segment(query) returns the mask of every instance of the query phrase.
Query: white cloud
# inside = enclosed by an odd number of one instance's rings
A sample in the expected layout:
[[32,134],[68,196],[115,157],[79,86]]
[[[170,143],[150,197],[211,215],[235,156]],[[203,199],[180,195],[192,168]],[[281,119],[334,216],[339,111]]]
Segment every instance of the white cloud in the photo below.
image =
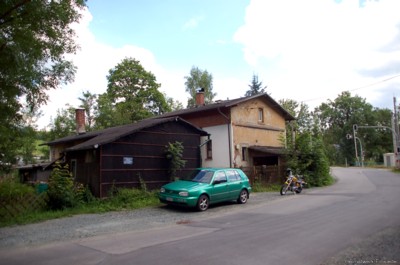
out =
[[[290,0],[271,1],[261,0],[252,0],[246,10],[245,24],[236,31],[234,40],[242,45],[244,58],[251,67],[251,71],[258,74],[263,83],[268,86],[267,91],[276,100],[289,98],[305,102],[312,108],[329,99],[333,100],[343,91],[349,90],[365,98],[374,106],[392,108],[394,96],[400,97],[400,77],[386,80],[392,76],[399,74],[400,48],[396,42],[400,36],[400,18],[397,14],[400,9],[400,1],[392,0],[367,1],[361,9],[358,1],[336,1],[306,0],[302,1]],[[122,47],[113,47],[98,41],[89,28],[92,17],[89,11],[85,11],[83,19],[76,27],[82,49],[72,58],[78,68],[75,81],[57,90],[49,91],[50,103],[43,108],[45,115],[39,122],[40,129],[49,124],[50,116],[55,117],[57,109],[63,108],[67,102],[73,106],[79,106],[78,99],[86,89],[97,94],[105,93],[107,86],[107,75],[109,70],[114,67],[125,57],[133,57],[140,61],[144,68],[154,74],[161,85],[161,89],[167,96],[186,104],[189,94],[185,93],[184,78],[193,62],[188,62],[187,69],[175,69],[173,62],[168,66],[160,65],[152,51],[145,48],[132,45],[126,45]],[[248,87],[251,76],[243,80],[238,76],[229,76],[229,65],[222,70],[213,71],[214,91],[218,93],[216,99],[231,99],[243,96]],[[197,26],[202,17],[194,17],[186,25],[187,29]],[[243,72],[249,71],[246,66],[234,65],[243,68]]]
[[[244,58],[259,73],[267,73],[262,77],[267,76],[268,89],[275,99],[289,98],[313,104],[309,99],[317,98],[321,101],[325,101],[328,97],[334,99],[341,91],[349,90],[375,82],[376,79],[360,75],[361,70],[372,69],[385,65],[395,58],[400,58],[400,50],[385,53],[381,51],[384,46],[392,42],[399,33],[400,18],[397,11],[400,10],[400,1],[393,0],[367,1],[362,9],[357,1],[326,1],[314,0],[298,1],[288,0],[274,1],[252,0],[246,11],[245,23],[236,33],[233,39],[243,45]],[[374,100],[378,92],[373,90],[379,87],[371,87],[356,92],[361,96],[368,97],[369,102]],[[394,95],[387,95],[389,100]]]
[[203,17],[201,16],[198,16],[194,17],[188,20],[183,26],[183,30],[190,30],[196,28],[203,19]]
[[44,115],[38,122],[39,129],[48,126],[51,118],[55,118],[58,109],[64,108],[67,103],[77,108],[80,103],[78,97],[82,97],[82,92],[87,91],[96,94],[101,94],[106,92],[108,71],[114,67],[126,57],[131,57],[137,59],[146,70],[152,72],[157,78],[157,82],[162,84],[160,90],[168,96],[180,101],[186,105],[187,97],[184,93],[184,88],[183,73],[168,71],[158,64],[152,52],[144,48],[128,45],[119,48],[115,48],[98,41],[89,29],[89,25],[92,19],[90,12],[86,10],[80,23],[74,26],[78,37],[77,42],[81,47],[77,54],[69,57],[73,60],[77,70],[74,82],[66,85],[59,89],[50,91],[48,93],[50,99],[47,105],[42,108]]

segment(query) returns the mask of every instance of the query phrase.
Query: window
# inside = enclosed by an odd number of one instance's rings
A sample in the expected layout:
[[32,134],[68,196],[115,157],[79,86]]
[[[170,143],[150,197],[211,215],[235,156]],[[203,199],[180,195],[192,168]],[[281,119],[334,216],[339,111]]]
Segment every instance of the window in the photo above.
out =
[[207,142],[206,149],[207,147],[206,154],[206,159],[212,159],[212,140],[210,140]]
[[225,173],[226,172],[221,171],[219,171],[216,173],[216,177],[215,175],[214,181],[216,181],[220,183],[224,183],[227,182],[227,177]]
[[230,183],[231,182],[240,181],[241,179],[240,175],[236,172],[238,171],[233,170],[229,170],[226,172],[228,177]]
[[264,119],[263,110],[264,109],[260,108],[258,110],[258,122],[264,122]]
[[242,147],[242,161],[247,161],[247,147]]
[[77,165],[77,161],[76,159],[72,159],[71,162],[71,170],[70,170],[72,174],[73,179],[77,178],[76,177]]

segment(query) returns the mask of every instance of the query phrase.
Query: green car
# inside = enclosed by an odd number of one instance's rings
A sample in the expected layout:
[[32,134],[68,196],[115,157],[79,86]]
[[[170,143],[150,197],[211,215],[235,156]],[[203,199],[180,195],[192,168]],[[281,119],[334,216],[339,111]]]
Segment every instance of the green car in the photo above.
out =
[[162,186],[159,193],[159,199],[162,203],[192,207],[196,207],[199,211],[203,211],[207,210],[210,204],[227,201],[237,200],[238,203],[243,204],[247,202],[251,189],[250,183],[248,178],[242,170],[234,168],[200,168],[191,173],[187,179],[179,180]]

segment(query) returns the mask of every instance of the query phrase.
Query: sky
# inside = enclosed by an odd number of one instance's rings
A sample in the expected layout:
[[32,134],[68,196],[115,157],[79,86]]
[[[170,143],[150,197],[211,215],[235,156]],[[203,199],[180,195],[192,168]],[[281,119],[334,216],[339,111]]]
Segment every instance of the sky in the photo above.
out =
[[37,123],[40,129],[50,124],[57,114],[57,110],[64,108],[66,103],[79,108],[79,99],[86,90],[98,95],[107,91],[107,73],[125,58],[136,58],[147,71],[152,72],[161,86],[159,90],[186,106],[189,95],[185,90],[185,79],[193,66],[209,72],[213,78],[213,90],[216,100],[234,99],[244,96],[254,75],[267,87],[266,92],[277,101],[284,99],[292,99],[308,105],[311,111],[322,103],[335,100],[343,91],[350,91],[353,96],[359,96],[375,107],[393,109],[394,98],[400,100],[400,1],[396,0],[182,0],[117,0],[111,1],[89,0],[80,23],[72,25],[77,34],[76,42],[81,46],[75,55],[68,56],[77,68],[75,81],[49,92],[49,103],[41,109],[44,114]]

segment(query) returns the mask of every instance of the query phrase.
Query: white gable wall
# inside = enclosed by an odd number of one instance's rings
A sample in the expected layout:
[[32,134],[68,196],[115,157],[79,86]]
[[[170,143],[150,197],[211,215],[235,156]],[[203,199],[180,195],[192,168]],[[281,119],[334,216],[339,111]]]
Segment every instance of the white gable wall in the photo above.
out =
[[[228,134],[231,133],[229,129],[231,125],[227,124],[221,125],[201,128],[206,131],[210,134],[210,138],[212,141],[212,159],[207,159],[206,152],[206,144],[201,148],[202,156],[202,167],[230,167],[230,152],[229,154],[230,146]],[[206,142],[207,137],[202,137],[201,142],[202,143]]]

